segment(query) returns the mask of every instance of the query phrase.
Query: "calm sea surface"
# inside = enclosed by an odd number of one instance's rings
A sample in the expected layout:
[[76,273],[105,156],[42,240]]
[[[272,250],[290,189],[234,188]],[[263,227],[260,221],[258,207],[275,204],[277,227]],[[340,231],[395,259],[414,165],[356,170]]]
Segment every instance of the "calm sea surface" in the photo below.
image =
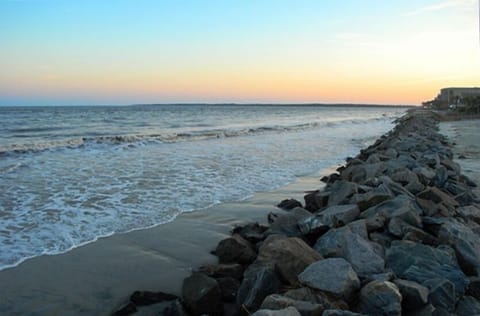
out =
[[299,177],[342,162],[346,156],[354,155],[361,149],[392,128],[392,121],[406,110],[397,108],[372,108],[304,106],[279,106],[163,105],[159,106],[98,107],[22,107],[0,108],[0,269],[15,265],[30,257],[64,252],[103,236],[149,227],[173,220],[178,214],[204,208],[217,203],[245,199],[257,191],[271,190],[294,181]]

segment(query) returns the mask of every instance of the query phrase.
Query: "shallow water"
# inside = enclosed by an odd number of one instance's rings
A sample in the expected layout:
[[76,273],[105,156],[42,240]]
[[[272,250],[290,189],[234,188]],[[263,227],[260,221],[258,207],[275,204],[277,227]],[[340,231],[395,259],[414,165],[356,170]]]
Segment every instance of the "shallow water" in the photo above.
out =
[[298,177],[343,162],[345,157],[356,154],[361,148],[392,128],[392,120],[405,111],[397,108],[373,108],[301,106],[261,106],[177,105],[173,106],[4,108],[0,108],[0,247],[0,269],[17,264],[27,258],[47,253],[60,253],[107,235],[145,228],[171,221],[180,213],[201,209],[217,203],[246,199],[255,192],[272,190],[293,181]]

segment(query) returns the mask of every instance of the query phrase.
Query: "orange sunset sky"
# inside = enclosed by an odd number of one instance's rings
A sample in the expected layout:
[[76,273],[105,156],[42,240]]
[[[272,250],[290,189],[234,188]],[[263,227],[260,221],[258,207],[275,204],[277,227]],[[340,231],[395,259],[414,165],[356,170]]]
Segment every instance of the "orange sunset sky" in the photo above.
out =
[[284,0],[246,1],[92,1],[0,0],[0,105],[46,105],[223,102],[252,103],[342,103],[418,104],[435,96],[440,88],[451,86],[480,86],[479,3],[475,0],[402,0],[288,1]]

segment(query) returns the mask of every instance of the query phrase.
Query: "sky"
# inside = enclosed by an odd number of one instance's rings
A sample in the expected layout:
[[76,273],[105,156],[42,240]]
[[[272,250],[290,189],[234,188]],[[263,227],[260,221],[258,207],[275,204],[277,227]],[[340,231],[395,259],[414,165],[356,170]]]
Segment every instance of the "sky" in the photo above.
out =
[[340,103],[417,104],[435,97],[440,88],[455,86],[480,86],[479,0],[263,0],[56,0],[0,0],[0,105],[63,105],[173,103]]

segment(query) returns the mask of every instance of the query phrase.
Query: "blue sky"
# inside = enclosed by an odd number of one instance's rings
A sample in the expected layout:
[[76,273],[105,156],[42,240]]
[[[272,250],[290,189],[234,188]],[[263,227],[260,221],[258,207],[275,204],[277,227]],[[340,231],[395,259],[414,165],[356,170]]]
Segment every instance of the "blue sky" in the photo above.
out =
[[119,104],[161,102],[356,102],[417,104],[434,96],[442,86],[480,85],[480,50],[478,20],[478,2],[474,0],[373,1],[369,0],[329,1],[169,1],[78,1],[0,0],[0,105],[87,104]]

